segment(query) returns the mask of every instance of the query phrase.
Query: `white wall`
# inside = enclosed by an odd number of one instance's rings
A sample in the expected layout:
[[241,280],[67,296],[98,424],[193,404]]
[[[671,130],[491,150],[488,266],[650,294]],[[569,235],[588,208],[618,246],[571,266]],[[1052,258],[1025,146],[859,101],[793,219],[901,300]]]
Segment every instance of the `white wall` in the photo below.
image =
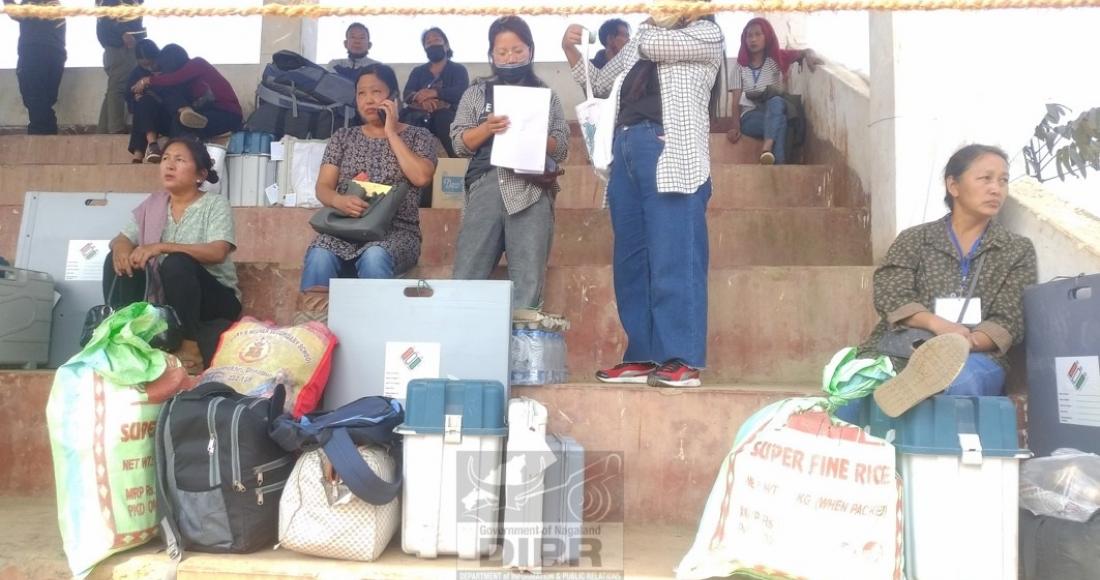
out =
[[1040,282],[1045,282],[1057,276],[1075,276],[1081,273],[1091,274],[1100,273],[1100,219],[1088,212],[1083,211],[1050,192],[1031,179],[1025,178],[1010,184],[1011,194],[1008,202],[1001,212],[1001,220],[1010,230],[1030,238],[1036,247]]

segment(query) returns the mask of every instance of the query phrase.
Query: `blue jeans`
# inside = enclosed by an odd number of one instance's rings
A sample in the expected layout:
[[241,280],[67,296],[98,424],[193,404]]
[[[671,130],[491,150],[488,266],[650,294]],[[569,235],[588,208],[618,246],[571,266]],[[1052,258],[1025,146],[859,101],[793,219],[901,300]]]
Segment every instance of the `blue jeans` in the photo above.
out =
[[[1004,395],[1005,377],[1005,370],[990,355],[983,353],[971,353],[968,358],[961,372],[942,394],[957,396],[1000,396]],[[836,417],[854,424],[859,422],[863,404],[871,402],[871,397],[866,397],[851,402],[836,411]]]
[[346,277],[357,277],[361,279],[389,279],[394,277],[394,261],[389,252],[380,246],[370,246],[356,260],[343,260],[328,250],[318,247],[310,247],[305,257],[300,287],[302,291],[317,287],[329,288],[329,280],[333,278]]
[[776,164],[785,164],[787,131],[786,100],[782,97],[776,96],[767,100],[764,105],[760,105],[741,116],[741,132],[745,135],[756,138],[769,139],[775,141],[772,149]]
[[707,181],[693,194],[657,192],[656,163],[664,148],[663,129],[660,125],[644,122],[616,130],[608,194],[614,238],[613,259],[614,288],[620,320],[629,341],[622,360],[629,362],[665,362],[677,357],[696,369],[704,367],[706,354],[709,247],[705,209],[711,194],[711,181]]

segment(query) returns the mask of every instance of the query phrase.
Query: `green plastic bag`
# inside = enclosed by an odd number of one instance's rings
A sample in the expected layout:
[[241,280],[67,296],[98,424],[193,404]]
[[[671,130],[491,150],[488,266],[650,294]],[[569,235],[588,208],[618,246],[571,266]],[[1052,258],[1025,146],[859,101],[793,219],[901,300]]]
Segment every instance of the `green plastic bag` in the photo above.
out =
[[161,405],[150,403],[143,386],[161,376],[167,367],[164,353],[150,347],[147,341],[168,327],[153,307],[145,303],[136,303],[115,313],[101,324],[86,347],[67,362],[56,373],[46,409],[54,467],[59,522],[64,548],[73,576],[83,579],[97,564],[114,553],[144,544],[154,536],[156,524],[154,434]]
[[891,359],[885,356],[873,358],[857,358],[858,348],[848,347],[837,352],[823,370],[822,389],[826,395],[828,409],[831,413],[853,401],[871,395],[878,386],[896,375]]

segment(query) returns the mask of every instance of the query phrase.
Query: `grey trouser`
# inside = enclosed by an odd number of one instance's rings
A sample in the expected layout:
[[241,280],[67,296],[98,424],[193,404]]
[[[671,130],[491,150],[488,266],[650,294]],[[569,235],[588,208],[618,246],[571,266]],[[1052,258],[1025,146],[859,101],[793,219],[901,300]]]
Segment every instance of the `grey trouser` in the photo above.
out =
[[132,88],[125,83],[136,66],[136,59],[133,49],[108,47],[104,49],[103,63],[107,78],[107,86],[98,121],[98,132],[102,134],[108,133],[113,134],[126,133],[127,112],[125,100],[126,93]]
[[542,305],[542,294],[554,227],[553,203],[545,194],[534,204],[514,215],[507,215],[497,177],[497,170],[493,169],[474,182],[468,194],[458,240],[453,279],[478,280],[487,279],[503,254],[507,256],[509,277],[513,283],[513,309],[538,308]]

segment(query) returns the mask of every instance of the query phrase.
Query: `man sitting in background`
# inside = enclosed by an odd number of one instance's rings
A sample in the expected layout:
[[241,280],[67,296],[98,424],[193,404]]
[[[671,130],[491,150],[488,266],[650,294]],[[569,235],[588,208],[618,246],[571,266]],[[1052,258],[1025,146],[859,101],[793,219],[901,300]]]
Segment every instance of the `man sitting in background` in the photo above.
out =
[[[58,93],[66,59],[66,21],[62,19],[51,20],[27,18],[17,20],[19,24],[18,55],[16,71],[21,96],[28,113],[28,134],[58,134],[57,116],[53,108],[58,99]],[[23,4],[48,5],[58,6],[57,0],[23,0]],[[14,0],[4,0],[5,5],[15,4]]]
[[334,59],[328,63],[327,68],[332,71],[354,80],[356,76],[356,70],[379,62],[366,56],[372,45],[369,31],[366,26],[356,21],[348,27],[345,34],[344,46],[348,53],[348,58],[342,59]]

